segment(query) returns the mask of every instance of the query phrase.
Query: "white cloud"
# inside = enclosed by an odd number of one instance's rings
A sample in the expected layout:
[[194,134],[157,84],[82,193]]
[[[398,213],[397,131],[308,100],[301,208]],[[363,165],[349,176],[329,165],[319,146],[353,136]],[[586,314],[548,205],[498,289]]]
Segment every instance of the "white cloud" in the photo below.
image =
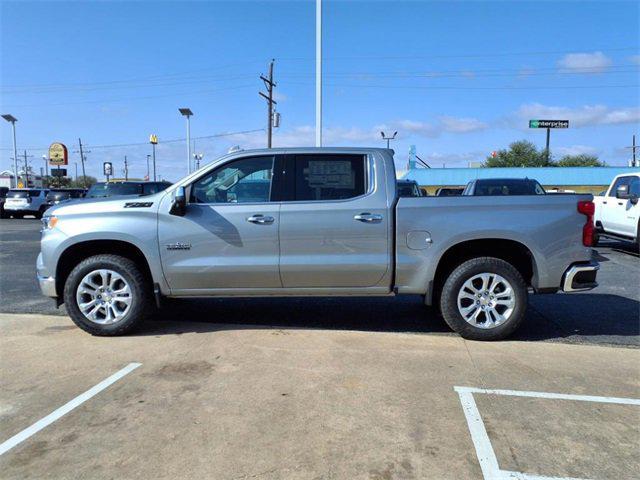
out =
[[561,71],[566,72],[599,73],[603,72],[613,64],[612,60],[600,51],[598,51],[591,53],[575,53],[567,54],[558,61],[557,64]]
[[577,108],[554,106],[548,106],[536,103],[522,105],[515,115],[524,123],[531,119],[547,119],[570,120],[570,127],[579,127],[597,125],[610,125],[632,123],[640,123],[640,107],[617,108],[613,108],[603,105],[585,105]]
[[602,152],[595,147],[582,145],[571,145],[573,146],[562,147],[558,147],[554,148],[554,153],[558,153],[560,156],[569,155],[580,155],[584,154],[589,155],[598,155]]
[[634,56],[630,56],[629,59],[632,63],[639,65],[640,65],[640,55],[632,55]]
[[443,131],[455,133],[468,133],[484,130],[489,127],[486,123],[474,118],[459,118],[447,116],[441,116],[439,119],[441,128]]

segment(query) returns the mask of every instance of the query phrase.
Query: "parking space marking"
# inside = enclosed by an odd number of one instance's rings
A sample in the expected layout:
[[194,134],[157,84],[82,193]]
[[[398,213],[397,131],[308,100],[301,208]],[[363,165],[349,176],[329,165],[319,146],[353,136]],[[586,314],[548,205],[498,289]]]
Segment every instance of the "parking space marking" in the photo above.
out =
[[67,403],[22,431],[0,444],[0,456],[30,437],[62,417],[123,377],[142,365],[141,363],[130,363],[125,367]]
[[489,389],[455,386],[454,390],[458,393],[483,475],[485,480],[586,480],[572,477],[551,477],[512,471],[501,470],[481,416],[476,404],[473,394],[482,394],[562,400],[580,401],[626,405],[640,405],[640,399],[630,398],[596,396],[565,394],[542,392]]

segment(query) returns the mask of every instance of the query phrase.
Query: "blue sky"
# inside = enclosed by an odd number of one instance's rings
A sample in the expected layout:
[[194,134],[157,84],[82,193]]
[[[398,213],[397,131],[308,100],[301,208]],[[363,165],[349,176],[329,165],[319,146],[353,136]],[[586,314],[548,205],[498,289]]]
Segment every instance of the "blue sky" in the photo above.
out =
[[[324,21],[324,136],[326,145],[382,145],[379,129],[400,132],[393,145],[398,165],[405,164],[409,145],[415,144],[419,155],[434,166],[465,166],[521,138],[544,146],[544,130],[528,130],[529,118],[570,119],[571,129],[552,132],[551,153],[595,153],[611,165],[627,164],[632,133],[640,134],[639,45],[639,2],[518,1],[402,2],[325,0]],[[314,141],[314,91],[315,9],[313,1],[210,2],[57,2],[1,1],[1,110],[17,117],[18,150],[27,149],[38,171],[47,145],[56,140],[69,145],[71,163],[79,161],[78,136],[88,146],[88,174],[99,175],[103,161],[113,161],[119,173],[127,154],[132,177],[142,177],[146,172],[147,138],[154,132],[162,141],[185,138],[185,122],[176,109],[185,105],[193,110],[192,137],[265,128],[267,107],[257,92],[264,87],[257,76],[266,72],[269,59],[275,58],[278,107],[283,123],[274,135],[274,146],[312,145]],[[211,161],[236,143],[247,149],[265,146],[265,132],[197,139],[195,149]],[[163,177],[176,180],[186,172],[184,140],[158,145],[158,160]],[[8,168],[12,154],[10,125],[1,123],[0,169]],[[109,148],[104,146],[143,143]]]

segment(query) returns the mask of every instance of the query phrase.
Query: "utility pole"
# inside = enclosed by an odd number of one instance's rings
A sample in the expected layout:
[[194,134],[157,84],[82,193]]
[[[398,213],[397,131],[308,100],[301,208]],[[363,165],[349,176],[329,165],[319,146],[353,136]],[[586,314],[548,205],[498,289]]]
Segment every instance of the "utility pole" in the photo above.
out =
[[25,149],[23,155],[24,160],[25,178],[25,188],[29,188],[29,175],[28,162],[27,158],[29,157],[33,157],[33,155],[27,155],[27,151]]
[[632,146],[626,147],[624,148],[628,148],[632,150],[632,164],[631,166],[635,167],[640,166],[640,165],[637,160],[636,155],[636,149],[639,148],[636,144],[636,138],[635,133],[632,137]]
[[128,180],[128,168],[127,157],[125,154],[124,159],[124,165],[125,181]]
[[264,81],[267,91],[267,95],[262,92],[258,93],[267,100],[268,108],[268,116],[267,139],[267,147],[270,148],[272,147],[272,140],[273,118],[273,105],[278,104],[273,98],[273,89],[276,85],[273,81],[273,73],[274,59],[272,59],[269,65],[269,75],[267,79],[261,74],[260,79]]
[[79,151],[81,159],[82,170],[83,180],[82,184],[86,189],[86,181],[85,166],[84,162],[85,162],[83,147],[82,143],[80,138],[78,139],[79,143]]
[[75,172],[75,180],[77,183],[78,179],[78,167],[77,162],[74,162]]

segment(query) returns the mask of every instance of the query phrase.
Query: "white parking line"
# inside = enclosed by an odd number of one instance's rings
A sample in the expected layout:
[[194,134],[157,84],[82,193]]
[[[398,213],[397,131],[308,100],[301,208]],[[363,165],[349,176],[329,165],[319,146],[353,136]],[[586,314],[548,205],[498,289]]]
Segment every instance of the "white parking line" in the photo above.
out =
[[0,455],[2,455],[14,447],[46,427],[85,402],[123,377],[141,365],[140,363],[130,363],[124,368],[109,377],[46,416],[27,428],[0,444]]
[[488,389],[455,386],[454,390],[458,393],[483,475],[485,480],[584,480],[571,477],[551,477],[512,471],[501,470],[491,443],[485,428],[484,423],[473,396],[474,393],[481,394],[509,396],[560,400],[568,400],[627,405],[640,405],[640,399],[613,397],[578,395],[541,392]]

